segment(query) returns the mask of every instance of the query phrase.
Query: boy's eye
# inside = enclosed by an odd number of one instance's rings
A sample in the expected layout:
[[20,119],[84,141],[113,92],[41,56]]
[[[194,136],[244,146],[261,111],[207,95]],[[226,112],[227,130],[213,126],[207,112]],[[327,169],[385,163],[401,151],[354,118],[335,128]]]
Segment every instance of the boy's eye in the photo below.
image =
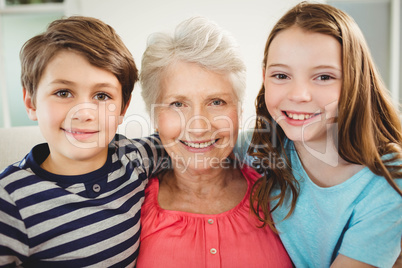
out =
[[283,74],[277,74],[273,76],[276,78],[282,80],[282,79],[286,79],[289,77],[287,75]]
[[179,102],[174,102],[169,105],[175,108],[179,108],[183,107],[183,103]]
[[55,95],[62,98],[68,98],[72,96],[72,94],[67,90],[60,90],[56,92]]
[[329,80],[332,78],[328,75],[321,75],[316,78],[319,80]]
[[106,94],[104,93],[98,93],[97,95],[96,93],[95,99],[99,101],[105,101],[111,98]]

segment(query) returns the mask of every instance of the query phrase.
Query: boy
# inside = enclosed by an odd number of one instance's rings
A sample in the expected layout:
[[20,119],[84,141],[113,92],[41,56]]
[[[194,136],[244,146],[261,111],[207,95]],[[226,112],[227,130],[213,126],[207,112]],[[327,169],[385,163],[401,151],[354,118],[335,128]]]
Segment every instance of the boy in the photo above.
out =
[[121,135],[115,135],[128,106],[134,85],[138,78],[138,73],[132,56],[119,37],[111,27],[96,19],[85,17],[71,17],[66,19],[57,20],[50,24],[46,32],[28,40],[21,50],[22,80],[24,100],[29,119],[36,120],[47,143],[35,146],[23,160],[8,167],[0,175],[0,266],[49,267],[80,267],[84,266],[109,267],[135,266],[138,253],[140,227],[140,210],[148,177],[153,173],[158,165],[152,160],[162,158],[159,142],[152,137],[139,140],[129,140]]

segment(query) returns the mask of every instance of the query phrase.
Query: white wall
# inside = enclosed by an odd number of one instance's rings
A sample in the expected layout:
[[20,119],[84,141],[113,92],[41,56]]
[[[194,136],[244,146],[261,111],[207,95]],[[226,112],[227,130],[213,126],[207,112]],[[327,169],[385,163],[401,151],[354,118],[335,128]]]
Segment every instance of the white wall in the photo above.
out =
[[[77,14],[99,18],[114,27],[132,53],[138,68],[140,68],[142,54],[145,49],[147,37],[152,33],[158,31],[173,31],[176,25],[190,16],[197,15],[208,17],[233,34],[238,41],[248,70],[246,96],[243,107],[243,122],[241,126],[246,127],[247,122],[253,124],[250,120],[254,118],[254,101],[262,83],[262,74],[261,65],[266,38],[274,23],[292,6],[301,0],[205,0],[201,1],[193,0],[113,0],[71,0],[68,15]],[[139,82],[135,87],[132,100],[123,127],[142,127],[144,136],[154,131],[149,124],[149,118],[146,112],[140,93],[140,87]]]
[[[261,62],[266,39],[274,23],[291,7],[302,0],[177,0],[65,0],[65,7],[64,11],[66,15],[84,15],[99,18],[114,27],[132,53],[139,68],[148,35],[157,31],[173,31],[176,25],[183,20],[194,15],[200,15],[208,17],[233,34],[238,41],[248,70],[246,97],[243,106],[242,128],[253,124],[255,97],[260,88],[262,80]],[[0,8],[0,60],[0,95],[5,102],[0,102],[0,127],[8,127],[11,115],[11,126],[19,126],[33,124],[27,117],[22,102],[22,93],[19,80],[20,75],[18,53],[23,42],[45,29],[46,22],[30,22],[29,17],[40,16],[40,12],[35,15],[28,12],[23,12],[23,17],[17,18],[21,14],[2,13]],[[134,89],[133,98],[127,114],[124,127],[142,128],[143,136],[153,132],[140,93],[140,84],[138,83]],[[339,6],[356,5],[358,12],[363,13],[367,11],[364,5],[366,2],[370,3],[397,2],[398,0],[320,0],[316,2],[327,2],[333,4],[339,2]],[[369,45],[376,53],[380,55],[376,61],[380,63],[385,57],[381,53],[387,53],[391,50],[387,48],[376,49],[375,44],[370,44],[370,38],[368,38]],[[28,28],[24,27],[22,32],[15,24],[12,20],[16,21],[21,25],[39,24],[36,31],[31,30],[26,34]],[[369,32],[365,32],[366,37],[371,37]],[[13,25],[11,30],[7,28],[9,24]],[[379,40],[378,35],[371,40]],[[7,114],[1,114],[3,110],[7,110]],[[52,15],[59,16],[57,11]],[[4,96],[8,95],[8,103]],[[3,107],[4,103],[11,107]],[[366,23],[361,26],[363,31]],[[8,59],[7,65],[2,64]],[[386,72],[383,77],[387,80]],[[350,12],[350,8],[344,11]],[[8,120],[2,120],[3,116]],[[395,102],[399,103],[396,97]],[[20,114],[15,115],[19,110]],[[7,36],[6,40],[2,38]]]

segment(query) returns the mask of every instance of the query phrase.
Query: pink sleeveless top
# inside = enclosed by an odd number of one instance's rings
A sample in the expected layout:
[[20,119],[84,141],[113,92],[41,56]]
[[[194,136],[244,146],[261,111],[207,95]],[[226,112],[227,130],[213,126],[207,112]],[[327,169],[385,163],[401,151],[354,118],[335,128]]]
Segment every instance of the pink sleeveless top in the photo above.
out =
[[251,212],[249,198],[252,185],[261,176],[248,166],[244,166],[241,171],[248,184],[248,190],[242,201],[231,210],[218,214],[211,215],[165,210],[160,207],[158,201],[159,182],[157,178],[151,178],[145,191],[145,201],[142,207],[141,218],[142,229],[139,255],[137,261],[137,267],[142,268],[162,267],[166,268],[171,267],[226,267],[230,268],[237,267],[292,267],[292,263],[279,238],[269,227],[258,228],[261,224]]

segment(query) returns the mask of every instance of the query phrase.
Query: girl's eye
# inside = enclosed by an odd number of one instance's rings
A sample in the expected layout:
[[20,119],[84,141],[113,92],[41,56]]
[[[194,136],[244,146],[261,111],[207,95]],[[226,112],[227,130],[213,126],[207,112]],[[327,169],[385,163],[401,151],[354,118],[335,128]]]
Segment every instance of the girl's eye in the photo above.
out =
[[216,99],[218,100],[213,100],[212,103],[212,105],[217,106],[219,106],[224,104],[226,103],[222,100]]
[[288,76],[284,74],[278,74],[274,75],[274,77],[281,80],[289,78],[288,77]]
[[174,102],[169,105],[175,108],[179,108],[183,107],[183,103],[179,102]]
[[105,101],[111,98],[106,94],[104,93],[98,93],[97,95],[96,93],[95,99],[99,101]]
[[332,78],[328,75],[321,75],[316,78],[319,80],[324,80],[322,81],[329,80]]
[[56,92],[55,95],[62,98],[68,98],[72,96],[72,94],[67,90],[60,90]]

